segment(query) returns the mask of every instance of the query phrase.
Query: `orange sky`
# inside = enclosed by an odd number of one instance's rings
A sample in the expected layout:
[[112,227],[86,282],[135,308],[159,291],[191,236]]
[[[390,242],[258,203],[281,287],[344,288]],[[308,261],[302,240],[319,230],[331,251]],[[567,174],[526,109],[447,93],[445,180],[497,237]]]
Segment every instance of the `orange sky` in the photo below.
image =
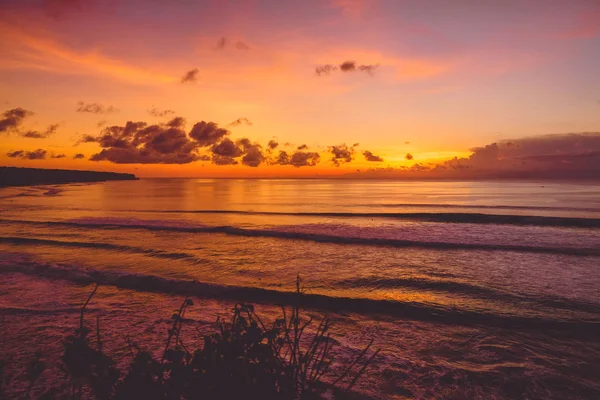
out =
[[[403,177],[436,176],[444,177],[539,176],[592,177],[600,152],[600,79],[600,1],[582,0],[433,1],[419,2],[390,0],[216,1],[189,2],[92,0],[2,1],[0,8],[0,165],[127,171],[142,176],[229,177],[320,176]],[[129,121],[146,123],[134,132],[118,131]],[[214,122],[209,129],[192,135],[196,122]],[[271,150],[267,143],[272,140],[279,144]],[[228,138],[233,146],[219,145]]]

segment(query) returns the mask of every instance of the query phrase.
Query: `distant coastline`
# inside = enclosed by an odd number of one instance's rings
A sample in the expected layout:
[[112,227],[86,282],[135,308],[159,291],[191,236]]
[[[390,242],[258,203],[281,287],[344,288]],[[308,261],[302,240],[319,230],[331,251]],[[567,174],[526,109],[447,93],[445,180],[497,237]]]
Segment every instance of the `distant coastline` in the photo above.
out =
[[86,182],[99,182],[119,180],[139,180],[134,174],[124,173],[105,172],[78,170],[46,169],[36,168],[7,167],[0,167],[0,187],[17,186],[26,186],[50,184],[75,183]]

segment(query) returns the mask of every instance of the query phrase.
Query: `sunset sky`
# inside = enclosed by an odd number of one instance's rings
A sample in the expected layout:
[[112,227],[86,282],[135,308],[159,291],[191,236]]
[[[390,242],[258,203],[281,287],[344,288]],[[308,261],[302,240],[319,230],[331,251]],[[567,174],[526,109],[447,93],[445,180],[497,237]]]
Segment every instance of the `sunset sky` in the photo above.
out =
[[600,1],[594,0],[427,0],[287,0],[173,0],[0,0],[0,165],[119,171],[132,172],[139,176],[216,177],[281,177],[342,176],[365,177],[600,177]]

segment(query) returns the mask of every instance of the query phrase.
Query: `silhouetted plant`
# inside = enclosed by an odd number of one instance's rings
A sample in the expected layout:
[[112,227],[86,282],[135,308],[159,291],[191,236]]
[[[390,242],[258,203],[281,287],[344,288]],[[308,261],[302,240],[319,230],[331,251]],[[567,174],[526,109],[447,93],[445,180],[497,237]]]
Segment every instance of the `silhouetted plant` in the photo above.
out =
[[98,283],[82,307],[80,315],[80,322],[79,326],[75,331],[75,335],[71,335],[67,337],[64,343],[64,353],[62,357],[63,367],[65,371],[69,376],[71,380],[73,393],[73,398],[81,398],[82,390],[83,385],[88,384],[93,391],[97,399],[102,400],[111,398],[113,386],[119,378],[120,372],[115,368],[116,363],[102,351],[102,344],[100,339],[99,318],[97,318],[96,340],[96,348],[91,347],[89,336],[91,330],[84,325],[84,312],[89,302],[96,292],[99,286]]
[[[312,334],[306,334],[307,329],[312,323],[312,318],[302,318],[299,306],[303,291],[299,275],[296,282],[297,303],[293,304],[289,312],[282,306],[283,316],[267,327],[255,312],[253,305],[240,303],[234,305],[231,320],[217,319],[217,332],[203,337],[201,346],[191,352],[183,342],[182,333],[186,310],[194,304],[190,298],[186,298],[177,312],[170,317],[172,321],[161,357],[157,358],[133,345],[134,358],[123,375],[116,367],[115,361],[104,353],[100,336],[100,320],[96,319],[96,339],[91,338],[92,330],[86,327],[84,321],[85,309],[98,289],[97,284],[81,309],[79,327],[65,339],[62,366],[71,381],[73,399],[81,399],[84,392],[90,392],[98,400],[122,400],[136,398],[151,400],[166,399],[318,399],[333,385],[323,383],[323,377],[328,373],[333,360],[331,354],[334,342],[330,335],[330,325],[328,317],[323,319]],[[363,359],[371,346],[372,341],[339,377],[330,379],[337,388],[336,393],[350,390],[376,355]],[[32,386],[44,368],[39,356],[27,371]],[[340,383],[345,380],[345,387],[340,387]],[[352,376],[352,369],[358,369]]]

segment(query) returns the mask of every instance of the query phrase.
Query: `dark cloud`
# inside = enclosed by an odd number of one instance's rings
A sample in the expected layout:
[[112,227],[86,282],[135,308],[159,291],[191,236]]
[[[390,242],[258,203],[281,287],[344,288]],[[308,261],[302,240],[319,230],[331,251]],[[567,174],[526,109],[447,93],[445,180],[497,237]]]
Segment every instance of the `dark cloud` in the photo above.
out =
[[42,138],[46,138],[55,133],[57,129],[59,126],[59,124],[53,124],[48,126],[46,130],[43,132],[41,132],[33,130],[28,131],[21,134],[23,137],[30,138],[34,138],[38,139]]
[[20,150],[12,152],[7,153],[7,156],[13,158],[19,158],[32,160],[36,160],[45,159],[47,154],[47,151],[42,149],[38,149],[34,151],[28,151]]
[[211,161],[213,164],[220,165],[237,165],[239,162],[232,157],[226,156],[222,156],[215,154],[213,154]]
[[344,144],[336,146],[329,146],[329,151],[332,155],[331,160],[335,166],[339,166],[344,163],[350,163],[353,159],[354,151],[354,147],[349,147]]
[[[96,161],[106,160],[116,163],[146,163],[183,164],[201,160],[207,160],[207,156],[199,153],[201,148],[211,145],[216,146],[217,141],[229,132],[210,122],[204,122],[196,123],[188,135],[185,130],[186,119],[180,117],[176,117],[165,123],[149,125],[144,122],[128,122],[123,126],[111,126],[104,128],[97,137],[85,135],[78,142],[96,142],[103,148],[100,152],[91,156],[89,160]],[[227,142],[215,149],[217,155],[232,156],[226,153]]]
[[245,153],[252,145],[250,139],[246,138],[241,138],[236,141],[236,144],[242,148]]
[[79,139],[75,142],[75,146],[76,146],[82,143],[93,143],[98,142],[98,138],[94,136],[87,134],[83,134],[85,135],[81,135]]
[[273,150],[277,148],[279,145],[279,143],[278,142],[274,140],[270,140],[267,145],[267,146],[269,150]]
[[26,117],[33,115],[33,113],[24,109],[20,107],[5,111],[2,115],[3,119],[0,119],[0,133],[5,133],[16,132],[23,122]]
[[186,123],[186,120],[182,117],[174,117],[174,118],[164,124],[170,127],[177,128],[184,128]]
[[356,69],[356,63],[353,61],[346,61],[341,64],[340,63],[339,69],[343,72],[348,72],[355,71]]
[[54,155],[55,154],[51,155],[51,158],[56,159],[64,158],[67,156],[64,154],[60,154]]
[[287,152],[282,150],[281,150],[277,158],[271,161],[271,164],[276,165],[288,165],[290,160],[290,158]]
[[480,178],[535,178],[572,179],[577,178],[600,179],[600,132],[592,133],[578,133],[547,135],[502,141],[471,149],[472,153],[468,158],[454,158],[434,167],[434,173],[451,176],[462,176]]
[[320,160],[320,155],[315,152],[310,152],[298,151],[294,152],[291,156],[285,151],[280,151],[277,158],[271,162],[271,164],[284,165],[291,165],[295,167],[313,166],[317,165]]
[[217,124],[213,122],[208,122],[202,121],[195,124],[190,131],[189,135],[200,147],[204,147],[216,144],[222,139],[230,133],[227,129],[219,128]]
[[315,152],[310,152],[296,151],[291,157],[289,161],[289,165],[296,167],[311,166],[316,166],[320,159],[320,155]]
[[118,112],[118,109],[111,105],[107,106],[97,103],[85,103],[82,101],[78,101],[76,112],[88,113],[101,114]]
[[365,151],[364,150],[363,155],[367,161],[376,162],[381,162],[385,160],[379,156],[375,155],[370,151]]
[[406,145],[410,145],[410,143],[411,142],[407,141],[403,143]]
[[408,153],[406,153],[405,158],[407,160],[413,160],[413,158],[414,158],[412,154]]
[[85,155],[81,153],[78,153],[73,156],[73,159],[77,160],[78,159],[84,159],[85,157]]
[[251,121],[248,119],[244,117],[240,117],[242,118],[239,118],[227,125],[235,127],[243,124],[248,126],[252,126],[253,125]]
[[190,82],[192,83],[197,82],[199,73],[199,69],[198,68],[194,68],[193,70],[187,71],[181,79],[181,83],[186,83]]
[[216,144],[211,147],[211,152],[216,155],[224,157],[231,157],[233,158],[238,157],[244,154],[244,150],[235,143],[229,138],[226,138],[217,144]]
[[354,143],[352,147],[357,147],[361,144],[358,143]]
[[17,151],[6,153],[7,156],[11,158],[21,158],[24,156],[25,152],[22,150],[17,150]]
[[338,65],[328,64],[318,66],[314,69],[317,76],[328,75],[335,71],[348,72],[364,72],[372,76],[379,65],[369,64],[365,64],[359,65],[354,61],[345,61]]
[[155,117],[163,117],[168,115],[175,114],[175,111],[170,109],[161,110],[154,107],[150,109],[149,108],[148,113],[151,115]]
[[252,167],[257,167],[266,160],[262,150],[261,146],[255,143],[246,148],[244,156],[242,158],[242,164]]
[[102,120],[100,121],[95,125],[99,128],[104,126],[109,122],[106,120]]
[[305,144],[303,144],[299,146],[298,145],[297,150],[304,150],[308,149],[308,146]]

